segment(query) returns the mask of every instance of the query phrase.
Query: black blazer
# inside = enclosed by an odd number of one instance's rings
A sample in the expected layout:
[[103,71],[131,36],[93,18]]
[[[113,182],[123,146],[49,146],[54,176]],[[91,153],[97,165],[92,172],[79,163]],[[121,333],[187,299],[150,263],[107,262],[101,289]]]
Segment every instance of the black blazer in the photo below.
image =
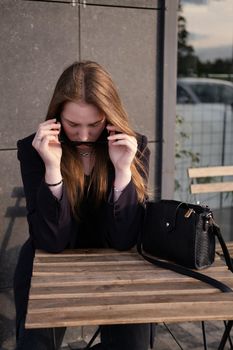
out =
[[[26,200],[27,214],[27,218],[29,226],[29,238],[22,247],[15,272],[14,285],[16,312],[16,318],[17,326],[20,319],[25,316],[26,312],[28,295],[32,271],[33,260],[35,249],[42,249],[54,253],[60,252],[65,249],[74,248],[112,248],[120,250],[126,250],[134,246],[136,243],[143,211],[143,207],[138,202],[135,188],[132,180],[124,190],[117,201],[113,202],[112,186],[114,179],[114,168],[110,163],[109,168],[109,176],[108,183],[107,200],[102,203],[98,209],[94,207],[90,196],[85,203],[83,212],[84,214],[83,220],[77,223],[72,214],[65,189],[63,186],[63,194],[60,201],[55,197],[52,194],[44,180],[45,169],[44,164],[37,151],[33,148],[32,143],[35,133],[22,140],[18,141],[18,158],[20,162],[21,171]],[[141,135],[137,135],[138,146],[139,154],[148,174],[149,155],[150,153],[147,145],[147,138]]]

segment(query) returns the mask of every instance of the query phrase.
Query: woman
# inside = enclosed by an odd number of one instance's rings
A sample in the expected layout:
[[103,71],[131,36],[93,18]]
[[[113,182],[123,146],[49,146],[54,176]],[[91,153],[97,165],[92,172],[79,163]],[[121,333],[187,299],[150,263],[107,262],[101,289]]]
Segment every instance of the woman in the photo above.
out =
[[[87,61],[74,63],[64,71],[58,81],[48,109],[46,120],[39,125],[36,133],[18,142],[18,158],[20,162],[26,200],[30,237],[22,248],[16,269],[14,286],[16,310],[17,350],[22,349],[58,349],[62,341],[65,328],[25,330],[24,326],[34,253],[35,249],[41,249],[54,253],[70,248],[112,248],[120,250],[127,250],[136,244],[146,193],[149,154],[146,137],[135,133],[130,126],[115,86],[110,76],[101,66],[94,62]],[[149,339],[149,325],[117,325],[101,327],[101,344],[96,345],[93,349],[124,350],[147,350]]]

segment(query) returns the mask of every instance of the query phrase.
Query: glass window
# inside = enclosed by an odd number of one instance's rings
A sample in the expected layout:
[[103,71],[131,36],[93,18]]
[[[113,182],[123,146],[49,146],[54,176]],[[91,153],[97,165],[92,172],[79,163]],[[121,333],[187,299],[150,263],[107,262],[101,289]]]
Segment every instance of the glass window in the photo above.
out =
[[229,104],[233,104],[233,86],[232,88],[229,86],[219,86],[219,90],[220,100],[222,103]]
[[[175,179],[174,183],[176,188],[174,198],[182,201],[193,202],[200,201],[205,205],[209,205],[214,212],[216,222],[224,228],[225,239],[233,240],[232,222],[233,214],[233,193],[208,193],[195,196],[190,194],[190,184],[187,174],[187,167],[203,167],[229,165],[233,166],[233,72],[232,68],[233,56],[233,0],[179,0],[178,23],[177,87],[176,128]],[[228,181],[226,178],[221,181]]]
[[181,103],[179,104],[186,103],[192,103],[194,102],[191,97],[185,89],[180,86],[177,86],[177,103]]
[[193,89],[195,93],[199,98],[202,103],[215,103],[219,102],[219,98],[217,85],[205,84],[192,84],[192,89]]

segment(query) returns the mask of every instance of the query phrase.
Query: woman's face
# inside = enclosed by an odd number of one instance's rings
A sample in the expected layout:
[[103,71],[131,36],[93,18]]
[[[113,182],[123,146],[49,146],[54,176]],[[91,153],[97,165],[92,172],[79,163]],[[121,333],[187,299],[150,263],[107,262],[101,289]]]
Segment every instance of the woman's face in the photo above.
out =
[[[84,142],[91,141],[93,142],[97,140],[106,126],[106,119],[94,105],[83,102],[77,102],[79,103],[71,102],[67,102],[64,106],[63,110],[61,114],[61,121],[64,131],[68,138],[72,141],[80,141]],[[84,145],[80,145],[81,148],[88,147]]]

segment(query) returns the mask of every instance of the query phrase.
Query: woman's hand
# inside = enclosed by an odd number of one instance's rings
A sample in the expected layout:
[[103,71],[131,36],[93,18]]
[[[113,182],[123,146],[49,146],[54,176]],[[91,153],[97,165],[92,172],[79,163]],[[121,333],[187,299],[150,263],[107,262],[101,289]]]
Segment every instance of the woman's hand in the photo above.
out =
[[109,144],[109,155],[112,162],[115,168],[116,172],[130,172],[130,167],[137,151],[137,141],[135,137],[120,132],[116,127],[111,125],[107,125],[107,129],[110,133],[110,136],[108,136]]
[[33,146],[37,151],[41,157],[44,162],[46,169],[60,169],[60,165],[62,153],[62,149],[58,137],[60,131],[61,125],[60,123],[56,123],[56,119],[50,119],[40,124],[37,131],[32,143]]

